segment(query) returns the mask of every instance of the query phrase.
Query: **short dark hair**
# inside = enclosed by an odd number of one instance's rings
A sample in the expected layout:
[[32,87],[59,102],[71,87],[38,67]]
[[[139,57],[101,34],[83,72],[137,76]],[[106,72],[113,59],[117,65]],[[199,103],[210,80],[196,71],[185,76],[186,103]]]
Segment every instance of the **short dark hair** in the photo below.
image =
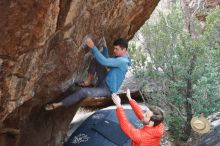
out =
[[117,45],[123,48],[126,48],[127,51],[128,45],[128,41],[127,40],[123,38],[118,38],[120,39],[115,40],[113,44],[115,47]]
[[151,119],[149,120],[154,122],[154,126],[156,126],[160,124],[162,121],[163,123],[164,118],[163,113],[159,108],[155,107],[150,107],[149,109],[153,112],[153,116],[150,118]]

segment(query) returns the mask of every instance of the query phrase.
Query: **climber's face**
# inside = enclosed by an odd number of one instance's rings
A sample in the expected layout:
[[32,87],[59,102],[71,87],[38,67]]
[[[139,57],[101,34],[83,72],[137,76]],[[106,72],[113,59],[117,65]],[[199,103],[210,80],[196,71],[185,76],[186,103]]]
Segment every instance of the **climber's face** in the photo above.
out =
[[123,56],[125,55],[127,51],[126,48],[120,47],[119,45],[115,45],[117,46],[114,46],[114,52],[113,50],[114,55],[118,57]]

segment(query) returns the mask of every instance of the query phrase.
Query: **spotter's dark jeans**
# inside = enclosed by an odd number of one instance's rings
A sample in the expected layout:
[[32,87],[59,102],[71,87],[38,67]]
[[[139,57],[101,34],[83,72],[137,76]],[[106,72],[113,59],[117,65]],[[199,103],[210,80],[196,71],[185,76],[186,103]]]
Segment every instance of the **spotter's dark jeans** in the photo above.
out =
[[105,84],[105,79],[107,71],[107,69],[99,63],[94,59],[93,59],[90,64],[88,71],[88,73],[95,75],[95,73],[98,79],[97,82],[97,86],[95,87],[88,87],[82,88],[78,90],[74,93],[68,96],[61,101],[64,105],[66,107],[67,107],[87,97],[111,97],[111,93],[106,83]]

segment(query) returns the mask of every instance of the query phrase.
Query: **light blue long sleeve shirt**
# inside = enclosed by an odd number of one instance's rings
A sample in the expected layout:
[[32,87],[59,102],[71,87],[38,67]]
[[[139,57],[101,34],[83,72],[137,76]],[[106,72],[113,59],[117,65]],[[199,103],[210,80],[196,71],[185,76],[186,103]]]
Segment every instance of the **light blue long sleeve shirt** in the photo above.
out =
[[107,74],[105,80],[107,85],[112,93],[116,93],[120,87],[125,77],[125,75],[128,69],[128,66],[130,66],[131,62],[130,58],[127,55],[119,57],[109,58],[108,49],[106,48],[105,47],[102,53],[96,48],[98,47],[95,47],[91,49],[93,55],[99,63],[103,65],[108,67],[110,69]]

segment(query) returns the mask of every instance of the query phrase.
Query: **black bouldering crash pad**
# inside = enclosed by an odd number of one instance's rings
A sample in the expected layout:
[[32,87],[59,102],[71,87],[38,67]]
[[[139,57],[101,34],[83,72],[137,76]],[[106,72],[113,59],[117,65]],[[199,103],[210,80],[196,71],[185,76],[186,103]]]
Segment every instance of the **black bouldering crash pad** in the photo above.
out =
[[[121,130],[118,123],[118,118],[117,120],[115,109],[106,110],[100,110],[96,112],[86,119],[72,134],[68,140],[64,145],[65,146],[129,146],[131,145],[131,141]],[[139,128],[143,127],[142,123],[140,122],[131,109],[125,109],[126,114],[129,120],[134,126],[134,127]]]

